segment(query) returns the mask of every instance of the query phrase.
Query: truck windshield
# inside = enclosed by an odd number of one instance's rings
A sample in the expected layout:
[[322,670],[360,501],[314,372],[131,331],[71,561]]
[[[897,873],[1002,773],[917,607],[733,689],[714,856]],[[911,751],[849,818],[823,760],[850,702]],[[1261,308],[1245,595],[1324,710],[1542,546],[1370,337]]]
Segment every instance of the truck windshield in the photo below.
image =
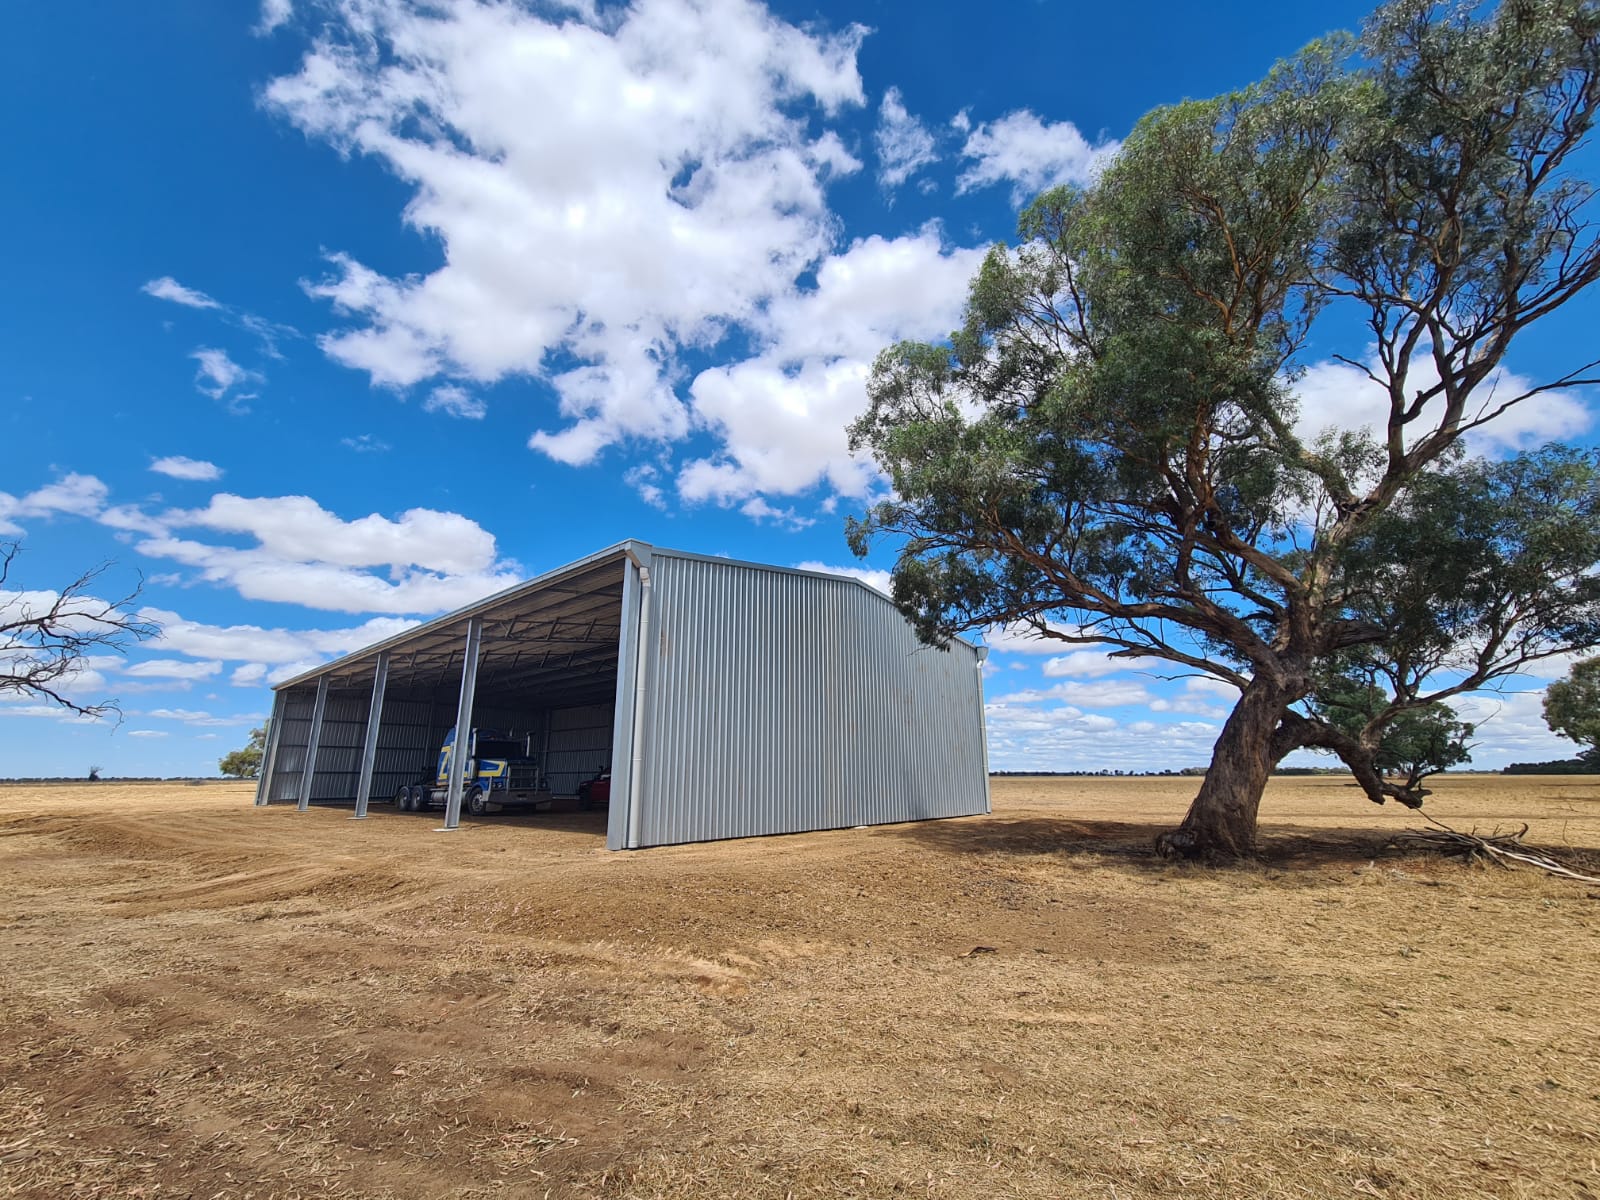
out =
[[477,743],[477,757],[484,759],[504,759],[525,757],[524,744],[520,741],[488,739],[480,738]]

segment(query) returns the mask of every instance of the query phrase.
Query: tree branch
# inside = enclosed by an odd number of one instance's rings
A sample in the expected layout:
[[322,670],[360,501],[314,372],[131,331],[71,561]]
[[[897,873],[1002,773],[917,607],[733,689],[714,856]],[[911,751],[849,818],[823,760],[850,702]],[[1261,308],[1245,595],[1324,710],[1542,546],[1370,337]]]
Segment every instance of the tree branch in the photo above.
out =
[[88,570],[58,591],[20,591],[7,588],[15,562],[23,549],[18,541],[0,542],[0,693],[16,693],[42,700],[87,718],[121,714],[115,700],[87,704],[71,697],[69,684],[86,669],[85,661],[94,651],[124,653],[127,643],[153,637],[159,628],[133,614],[130,608],[142,591],[142,582],[121,599],[106,601],[90,594],[89,587],[109,569],[109,562]]

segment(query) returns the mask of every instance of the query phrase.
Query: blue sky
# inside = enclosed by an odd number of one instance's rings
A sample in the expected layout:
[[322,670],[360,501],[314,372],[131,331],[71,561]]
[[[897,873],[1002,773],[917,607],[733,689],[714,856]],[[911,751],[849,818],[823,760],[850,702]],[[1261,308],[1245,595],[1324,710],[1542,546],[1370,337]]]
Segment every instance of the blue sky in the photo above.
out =
[[[207,774],[270,708],[269,682],[624,538],[762,561],[884,571],[890,559],[853,563],[841,527],[882,484],[845,450],[842,426],[861,409],[866,365],[892,339],[941,336],[956,324],[966,282],[985,246],[1011,235],[1017,206],[1043,185],[1085,179],[1150,106],[1243,85],[1312,37],[1360,22],[1364,4],[1105,5],[1042,0],[984,5],[643,0],[627,5],[331,0],[171,0],[159,5],[24,6],[0,55],[9,187],[0,191],[6,286],[0,290],[0,535],[24,542],[11,585],[45,591],[108,559],[100,595],[144,581],[141,602],[164,632],[123,659],[96,658],[72,687],[81,700],[120,699],[122,723],[84,723],[18,698],[0,702],[0,774]],[[998,639],[988,680],[992,764],[998,769],[1144,769],[1203,764],[1229,700],[1210,682],[1157,679],[1088,651]],[[1570,753],[1538,719],[1538,680],[1524,693],[1462,706],[1481,725],[1477,765]],[[1558,394],[1482,449],[1492,453],[1552,436],[1593,440],[1584,399]],[[1532,377],[1560,370],[1597,309],[1592,299],[1528,340],[1510,370]],[[1319,363],[1303,385],[1309,417],[1354,413],[1362,404],[1345,368]]]

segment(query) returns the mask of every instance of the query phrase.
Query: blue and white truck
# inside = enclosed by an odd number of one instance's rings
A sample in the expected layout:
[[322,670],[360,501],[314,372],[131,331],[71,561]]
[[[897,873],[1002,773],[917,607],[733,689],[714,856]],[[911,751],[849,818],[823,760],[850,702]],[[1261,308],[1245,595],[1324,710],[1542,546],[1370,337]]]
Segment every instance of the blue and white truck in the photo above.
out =
[[[468,743],[462,795],[462,811],[475,815],[499,811],[509,805],[549,808],[554,799],[539,757],[531,748],[532,735],[473,728]],[[447,805],[450,768],[456,740],[456,730],[452,726],[443,739],[433,780],[402,786],[394,797],[395,806],[402,811],[422,811]]]

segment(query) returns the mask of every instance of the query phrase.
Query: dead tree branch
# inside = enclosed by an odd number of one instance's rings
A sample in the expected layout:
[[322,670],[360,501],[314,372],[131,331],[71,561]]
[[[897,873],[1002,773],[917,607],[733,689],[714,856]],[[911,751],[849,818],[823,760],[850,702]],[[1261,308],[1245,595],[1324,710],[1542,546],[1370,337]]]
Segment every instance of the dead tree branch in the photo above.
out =
[[1505,833],[1496,832],[1486,836],[1456,830],[1425,814],[1420,814],[1436,828],[1402,833],[1393,839],[1396,846],[1428,849],[1461,856],[1469,860],[1481,859],[1503,867],[1518,863],[1561,877],[1588,883],[1600,883],[1600,878],[1574,871],[1545,852],[1527,846],[1522,842],[1529,828],[1525,823],[1515,832]]
[[89,661],[97,652],[122,654],[129,643],[146,639],[158,632],[156,625],[138,618],[131,609],[142,589],[142,582],[122,598],[108,601],[91,594],[90,587],[110,568],[108,562],[86,571],[59,590],[21,590],[9,581],[13,565],[22,551],[20,542],[0,542],[0,694],[11,693],[42,700],[81,716],[97,717],[121,713],[115,700],[85,703],[71,695],[72,684],[92,665]]

